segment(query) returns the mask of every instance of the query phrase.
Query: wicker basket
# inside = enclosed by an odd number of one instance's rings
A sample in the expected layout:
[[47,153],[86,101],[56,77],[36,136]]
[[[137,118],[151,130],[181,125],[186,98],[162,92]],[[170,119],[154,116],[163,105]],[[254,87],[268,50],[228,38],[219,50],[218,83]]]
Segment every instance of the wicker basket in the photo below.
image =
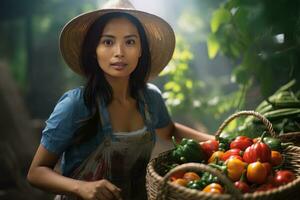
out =
[[300,132],[287,132],[289,133],[284,133],[280,135],[278,135],[278,137],[281,141],[286,142],[290,142],[294,143],[295,146],[300,146]]
[[[294,181],[287,184],[268,191],[248,193],[241,195],[231,187],[232,183],[226,177],[210,167],[202,164],[198,164],[195,167],[195,163],[190,163],[178,166],[165,175],[165,164],[171,163],[170,156],[171,151],[164,152],[150,161],[147,167],[146,184],[148,199],[151,200],[190,200],[203,199],[214,200],[218,199],[222,200],[233,199],[258,200],[280,200],[284,199],[295,200],[300,198],[297,194],[300,194],[300,147],[294,146],[291,145],[285,148],[282,153],[285,159],[283,168],[293,171],[297,177]],[[224,184],[229,192],[229,194],[223,194],[219,195],[207,193],[171,184],[168,180],[169,176],[176,171],[184,169],[185,168],[188,170],[192,169],[196,171],[209,171],[218,177]],[[229,123],[233,119],[242,115],[252,115],[260,119],[268,129],[271,136],[276,137],[275,133],[270,122],[259,113],[252,111],[241,111],[231,116],[225,120],[216,133],[217,137]]]

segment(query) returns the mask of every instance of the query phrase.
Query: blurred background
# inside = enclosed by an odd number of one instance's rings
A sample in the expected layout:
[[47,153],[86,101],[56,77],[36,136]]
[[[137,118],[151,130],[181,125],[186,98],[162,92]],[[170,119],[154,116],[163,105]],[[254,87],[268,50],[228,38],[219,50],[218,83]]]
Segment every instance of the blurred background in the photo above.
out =
[[[150,1],[132,0],[136,8],[162,17],[171,24],[175,31],[177,43],[175,52],[172,60],[163,72],[154,82],[162,91],[172,118],[191,127],[213,134],[228,116],[240,110],[256,110],[260,104],[274,94],[285,84],[284,90],[289,92],[289,102],[293,101],[296,106],[290,106],[282,118],[278,119],[278,113],[282,116],[283,111],[276,111],[277,129],[280,133],[299,131],[300,113],[299,109],[300,67],[300,1],[271,0],[254,0],[250,1],[232,0],[185,0],[154,0]],[[51,199],[52,195],[43,192],[28,185],[25,178],[30,162],[39,142],[44,123],[49,116],[60,96],[68,90],[84,84],[83,80],[69,69],[63,61],[58,48],[59,34],[65,23],[80,13],[95,10],[107,0],[2,0],[0,8],[0,147],[0,199],[18,200]],[[155,154],[169,148],[170,144],[160,142]],[[230,127],[232,129],[240,127],[238,122]],[[287,118],[295,121],[282,121]],[[273,113],[275,103],[271,104]]]

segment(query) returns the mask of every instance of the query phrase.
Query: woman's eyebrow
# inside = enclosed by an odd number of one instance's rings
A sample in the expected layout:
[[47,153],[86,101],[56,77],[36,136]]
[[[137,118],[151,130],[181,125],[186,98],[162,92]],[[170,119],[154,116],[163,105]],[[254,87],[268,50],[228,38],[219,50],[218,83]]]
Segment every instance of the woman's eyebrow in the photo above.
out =
[[106,37],[111,38],[115,38],[115,36],[106,34],[104,35],[102,35],[101,38]]
[[[117,38],[115,36],[107,34],[105,34],[101,36],[101,38],[105,37],[112,38]],[[133,37],[137,38],[139,37],[135,34],[129,34],[131,35],[127,35],[123,38],[129,38]]]
[[128,38],[133,37],[138,38],[138,36],[134,34],[130,34],[132,35],[128,35],[123,38]]

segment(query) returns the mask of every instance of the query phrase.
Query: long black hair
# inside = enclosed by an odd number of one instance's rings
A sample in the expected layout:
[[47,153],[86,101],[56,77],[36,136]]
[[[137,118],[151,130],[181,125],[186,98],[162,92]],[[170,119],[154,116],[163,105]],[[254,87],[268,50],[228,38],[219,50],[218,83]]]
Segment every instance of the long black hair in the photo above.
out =
[[81,120],[79,128],[76,130],[75,134],[74,143],[77,144],[87,141],[96,135],[97,131],[101,126],[99,115],[99,110],[97,104],[97,97],[103,98],[106,105],[107,105],[112,101],[113,93],[111,86],[106,79],[103,72],[98,63],[96,53],[96,49],[98,45],[105,26],[110,20],[117,18],[127,18],[137,29],[140,37],[141,49],[141,54],[137,66],[130,76],[129,83],[130,96],[137,100],[139,91],[145,88],[147,79],[148,79],[150,72],[151,62],[149,46],[145,31],[140,21],[130,14],[119,12],[112,12],[104,15],[97,19],[91,26],[87,33],[82,47],[81,58],[81,68],[87,80],[84,90],[83,96],[85,105],[86,105],[90,112],[90,116],[86,119]]

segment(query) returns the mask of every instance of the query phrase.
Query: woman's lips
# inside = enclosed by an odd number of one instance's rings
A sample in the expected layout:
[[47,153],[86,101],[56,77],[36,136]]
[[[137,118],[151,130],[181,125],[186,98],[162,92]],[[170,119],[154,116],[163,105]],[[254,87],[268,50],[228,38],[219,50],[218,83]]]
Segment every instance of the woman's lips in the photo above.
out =
[[115,62],[117,63],[112,63],[111,65],[114,69],[119,70],[120,70],[126,67],[128,65],[126,63],[122,62]]

